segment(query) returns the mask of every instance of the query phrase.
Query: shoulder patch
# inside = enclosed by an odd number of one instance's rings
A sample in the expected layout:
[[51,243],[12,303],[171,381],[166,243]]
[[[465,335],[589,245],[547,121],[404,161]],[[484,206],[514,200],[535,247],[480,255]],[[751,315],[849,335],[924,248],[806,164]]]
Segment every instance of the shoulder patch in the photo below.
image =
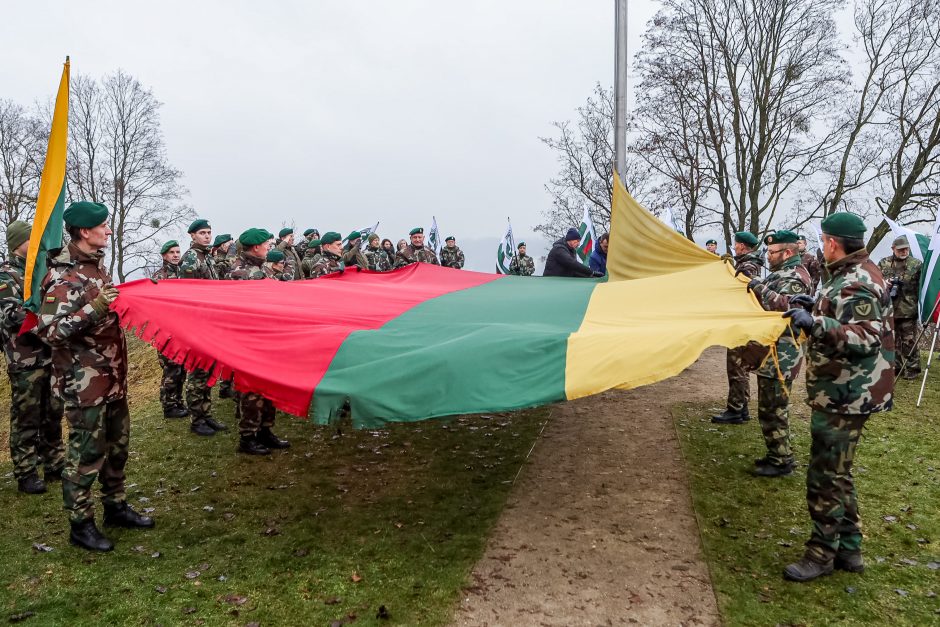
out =
[[45,297],[45,302],[50,303],[55,302],[56,300],[55,296],[49,295]]
[[871,319],[874,308],[870,301],[856,303],[853,308],[854,317],[861,320]]

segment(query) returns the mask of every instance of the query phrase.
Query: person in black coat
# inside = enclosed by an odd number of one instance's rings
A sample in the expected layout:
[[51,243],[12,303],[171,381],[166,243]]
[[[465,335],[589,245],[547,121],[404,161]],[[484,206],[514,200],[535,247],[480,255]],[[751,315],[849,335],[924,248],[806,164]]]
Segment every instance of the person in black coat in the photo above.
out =
[[578,277],[584,277],[601,276],[579,261],[575,252],[580,242],[581,237],[576,228],[570,228],[566,233],[565,237],[554,242],[546,260],[543,276]]

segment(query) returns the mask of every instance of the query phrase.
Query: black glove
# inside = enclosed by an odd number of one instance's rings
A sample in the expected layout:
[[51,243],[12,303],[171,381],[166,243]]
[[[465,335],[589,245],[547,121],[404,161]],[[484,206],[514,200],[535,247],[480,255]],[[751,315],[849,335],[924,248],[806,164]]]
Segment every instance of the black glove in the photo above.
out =
[[747,291],[751,292],[752,291],[759,285],[761,284],[761,280],[759,279],[754,278],[749,281],[747,285]]
[[747,272],[743,269],[737,269],[734,275],[736,279],[740,274],[744,274],[746,277],[750,278],[750,275],[746,273]]
[[784,318],[790,318],[792,326],[797,329],[802,330],[808,335],[810,334],[814,323],[814,319],[812,315],[804,309],[800,308],[787,310],[783,315]]
[[592,277],[601,277],[605,276],[605,274],[598,271],[592,271]]
[[808,295],[804,294],[800,294],[789,298],[789,304],[793,307],[803,307],[807,312],[811,312],[815,305],[815,299]]

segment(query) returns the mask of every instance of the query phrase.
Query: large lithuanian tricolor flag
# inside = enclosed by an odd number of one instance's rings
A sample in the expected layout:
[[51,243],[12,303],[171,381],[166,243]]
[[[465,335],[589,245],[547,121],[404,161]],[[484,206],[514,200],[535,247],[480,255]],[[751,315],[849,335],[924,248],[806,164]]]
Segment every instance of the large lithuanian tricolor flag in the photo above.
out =
[[334,418],[348,399],[356,426],[375,426],[387,421],[411,421],[452,414],[516,409],[589,395],[613,388],[630,388],[662,380],[688,367],[709,345],[738,346],[750,340],[772,343],[787,326],[779,313],[765,313],[730,266],[677,234],[636,203],[616,181],[607,279],[602,280],[511,276],[471,272],[418,264],[390,273],[350,272],[309,281],[137,281],[120,286],[121,294],[113,306],[125,325],[187,368],[199,367],[233,380],[238,390],[260,392],[285,411],[324,423]]

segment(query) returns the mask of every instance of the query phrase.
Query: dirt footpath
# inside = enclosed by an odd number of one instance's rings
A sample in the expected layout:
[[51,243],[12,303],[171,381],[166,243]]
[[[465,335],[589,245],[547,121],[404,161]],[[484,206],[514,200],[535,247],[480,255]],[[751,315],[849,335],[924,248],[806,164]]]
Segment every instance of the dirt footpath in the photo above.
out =
[[725,394],[724,349],[709,349],[697,363],[677,377],[655,385],[624,392],[612,392],[555,406],[552,418],[515,485],[508,504],[489,541],[484,556],[475,567],[455,618],[455,625],[688,625],[721,624],[691,507],[689,489],[669,409],[675,402],[718,399]]

